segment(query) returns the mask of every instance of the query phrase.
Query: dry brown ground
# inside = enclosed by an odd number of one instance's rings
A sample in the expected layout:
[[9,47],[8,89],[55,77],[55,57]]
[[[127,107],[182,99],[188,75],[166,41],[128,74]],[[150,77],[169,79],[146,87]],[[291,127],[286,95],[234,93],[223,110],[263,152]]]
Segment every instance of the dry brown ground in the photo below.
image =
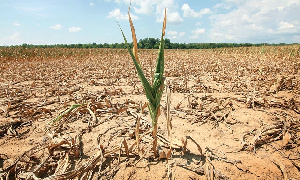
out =
[[[179,141],[178,146],[174,145],[170,160],[154,158],[151,149],[151,135],[146,133],[151,127],[148,109],[143,108],[146,99],[130,58],[125,50],[89,49],[51,49],[58,55],[37,55],[37,52],[46,50],[26,50],[36,54],[31,57],[1,59],[0,74],[0,175],[3,179],[70,178],[78,177],[85,179],[161,179],[299,179],[300,159],[299,150],[300,138],[300,65],[299,46],[283,46],[285,47],[233,48],[210,50],[165,50],[165,75],[171,94],[172,143]],[[162,138],[168,138],[167,123],[165,114],[166,104],[166,92],[162,99],[162,114],[159,119],[160,146],[164,152],[168,152],[168,143]],[[141,50],[140,59],[148,77],[153,73],[157,50]],[[137,153],[137,147],[130,148],[135,142],[135,132],[137,117],[140,117],[141,154]],[[51,121],[57,117],[71,105],[85,103],[52,125]],[[182,144],[188,139],[185,154]],[[200,145],[200,150],[191,139]],[[116,151],[108,152],[116,147]]]

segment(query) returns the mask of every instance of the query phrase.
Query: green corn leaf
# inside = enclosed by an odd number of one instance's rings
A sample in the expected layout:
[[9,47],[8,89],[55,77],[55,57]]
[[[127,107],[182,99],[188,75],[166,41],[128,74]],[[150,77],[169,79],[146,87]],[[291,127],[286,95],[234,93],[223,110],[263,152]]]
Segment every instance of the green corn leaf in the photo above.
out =
[[83,105],[84,104],[74,104],[70,106],[69,109],[66,110],[54,119],[52,121],[52,125],[59,121],[62,117],[68,114],[73,110]]
[[161,37],[161,42],[159,47],[159,51],[157,59],[157,64],[155,73],[161,73],[163,77],[164,69],[164,43],[163,34]]
[[154,74],[152,87],[146,78],[138,60],[137,53],[137,43],[136,39],[135,30],[132,23],[130,15],[130,6],[129,9],[128,13],[132,34],[135,54],[133,54],[133,53],[127,42],[127,40],[120,26],[119,24],[119,26],[123,36],[125,43],[130,55],[132,58],[139,77],[145,90],[146,96],[149,102],[148,105],[149,110],[152,121],[153,129],[156,125],[159,114],[160,103],[164,87],[164,80],[163,76],[164,70],[164,38],[166,26],[166,8],[165,11],[165,16],[163,24],[161,40],[159,48],[159,52],[157,57],[157,61],[156,70]]
[[120,26],[120,29],[122,33],[125,43],[130,54],[133,60],[133,61],[138,73],[138,75],[141,81],[146,93],[146,96],[149,102],[150,102],[154,101],[153,92],[152,88],[150,84],[147,79],[146,79],[144,74],[140,66],[136,60],[136,59],[127,42],[127,40]]

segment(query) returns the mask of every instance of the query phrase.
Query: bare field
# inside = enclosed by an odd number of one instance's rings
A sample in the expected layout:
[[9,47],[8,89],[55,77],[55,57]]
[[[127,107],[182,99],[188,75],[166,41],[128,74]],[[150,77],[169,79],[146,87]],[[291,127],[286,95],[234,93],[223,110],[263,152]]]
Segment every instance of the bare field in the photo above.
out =
[[[162,111],[158,121],[159,146],[161,149],[159,158],[153,156],[151,148],[151,120],[148,109],[143,105],[147,102],[143,89],[127,51],[122,49],[74,49],[52,48],[39,49],[13,48],[0,48],[0,178],[5,179],[36,179],[40,178],[57,179],[184,179],[299,179],[300,161],[300,45],[274,46],[232,48],[224,48],[209,50],[165,50],[165,63],[166,89],[171,93],[170,114],[172,127],[170,139],[168,134],[166,116],[167,112],[166,93],[162,97]],[[139,59],[148,79],[153,76],[158,50],[139,50]],[[136,144],[137,121],[139,125],[139,145]],[[56,118],[68,109],[71,110],[58,120]],[[168,160],[163,156],[172,153]],[[70,109],[75,103],[79,106]]]

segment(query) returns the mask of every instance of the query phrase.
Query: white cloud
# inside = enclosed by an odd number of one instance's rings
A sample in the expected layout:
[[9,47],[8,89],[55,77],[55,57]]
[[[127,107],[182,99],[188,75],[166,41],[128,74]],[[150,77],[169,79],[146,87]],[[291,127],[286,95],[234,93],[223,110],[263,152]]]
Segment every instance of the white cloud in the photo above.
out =
[[135,7],[134,8],[135,12],[139,14],[151,14],[154,10],[153,6],[154,4],[153,0],[142,0],[144,1],[139,1],[137,2],[138,6],[140,6],[139,8]]
[[195,39],[199,38],[199,36],[204,34],[205,33],[205,29],[203,28],[198,28],[192,31],[192,36],[190,36],[190,38]]
[[[114,9],[113,11],[109,12],[108,18],[115,18],[117,20],[128,20],[128,14],[122,13],[121,12],[119,8]],[[130,14],[132,20],[137,20],[138,18],[138,17],[132,14]]]
[[216,38],[220,38],[220,39],[224,38],[228,40],[232,40],[237,41],[238,40],[236,36],[227,34],[214,32],[215,33],[211,36],[214,36]]
[[167,35],[174,36],[174,35],[178,35],[178,32],[176,31],[167,31]]
[[188,4],[184,4],[181,9],[182,9],[183,12],[183,16],[186,17],[191,17],[200,18],[203,16],[201,15],[213,13],[212,12],[209,8],[207,8],[202,9],[198,12],[194,11],[196,10],[191,9],[189,5]]
[[21,34],[17,32],[15,33],[14,33],[10,36],[8,38],[9,40],[14,41],[18,40],[19,39]]
[[227,3],[218,3],[220,4],[216,4],[213,8],[214,9],[226,9],[227,10],[231,8],[233,6]]
[[[292,37],[292,33],[300,32],[300,24],[299,17],[300,1],[294,0],[277,1],[269,0],[254,0],[250,1],[234,0],[226,0],[224,5],[219,5],[216,8],[226,5],[226,6],[235,7],[227,13],[221,14],[214,14],[210,17],[212,29],[209,33],[210,39],[214,42],[247,42],[256,43],[260,42],[279,43],[282,39],[282,37],[290,37],[290,39],[285,39],[285,42],[297,42]],[[290,36],[286,36],[289,34],[290,32]]]
[[95,3],[91,2],[88,4],[92,7],[95,5],[93,4]]
[[20,44],[24,43],[22,41],[21,34],[18,32],[16,32],[14,33],[9,36],[5,37],[2,39],[0,39],[0,45],[5,45],[3,46],[12,45]]
[[[167,24],[180,24],[183,20],[179,14],[178,12],[170,12],[167,8]],[[164,10],[163,13],[159,14],[160,13],[156,13],[160,15],[157,15],[157,19],[156,22],[163,22],[165,13],[164,14]]]
[[167,31],[166,36],[167,34],[168,38],[172,39],[176,39],[181,37],[185,35],[185,32],[170,31]]
[[[156,22],[162,22],[164,18],[164,9],[167,8],[167,23],[174,24],[180,24],[183,20],[180,15],[177,11],[179,6],[175,2],[174,0],[107,0],[106,1],[112,2],[112,1],[119,5],[124,4],[129,5],[131,2],[131,7],[134,11],[135,13],[139,14],[143,14],[150,15],[155,14],[156,18]],[[110,12],[108,16],[110,18],[115,18],[118,20],[128,20],[127,14],[124,14],[119,11],[121,10],[117,8]],[[133,20],[133,16],[137,20],[139,18],[136,16],[131,15]]]
[[78,32],[82,30],[82,28],[80,27],[76,27],[72,26],[74,27],[69,28],[69,32]]
[[[293,24],[288,22],[282,21],[280,21],[278,25],[277,32],[278,33],[296,33],[297,31],[297,27]],[[299,21],[295,21],[296,24],[298,24],[298,30],[299,28],[300,23]]]
[[60,24],[57,24],[55,25],[48,27],[55,30],[59,30],[63,28],[64,27]]
[[201,22],[198,22],[194,25],[199,26],[201,25]]
[[13,25],[16,26],[21,26],[21,24],[17,22],[14,22]]
[[179,35],[179,37],[181,37],[185,35],[185,32],[180,32]]
[[157,22],[163,22],[164,17],[165,13],[165,9],[166,7],[167,15],[167,24],[180,24],[183,20],[178,12],[177,13],[178,5],[173,1],[175,0],[162,0],[164,1],[158,0],[154,0],[156,5],[156,10]]
[[167,11],[167,22],[173,24],[178,24],[184,20],[180,17],[180,16],[178,12],[168,13]]
[[288,22],[281,21],[279,24],[279,29],[283,29],[292,28],[296,27],[294,25]]

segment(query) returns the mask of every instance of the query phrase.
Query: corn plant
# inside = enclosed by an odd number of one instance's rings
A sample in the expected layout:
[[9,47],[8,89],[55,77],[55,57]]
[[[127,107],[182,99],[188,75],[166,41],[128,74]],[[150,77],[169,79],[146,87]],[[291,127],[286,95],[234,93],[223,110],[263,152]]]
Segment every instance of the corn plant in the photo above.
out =
[[66,110],[59,115],[51,121],[51,123],[52,125],[59,121],[65,116],[72,112],[74,110],[75,110],[81,106],[85,104],[74,104],[72,105]]
[[165,14],[162,31],[161,40],[159,48],[159,53],[158,53],[156,69],[155,73],[154,73],[152,85],[150,85],[149,81],[146,79],[143,71],[141,68],[140,62],[138,58],[137,40],[136,37],[135,31],[130,15],[130,6],[128,12],[128,13],[131,30],[132,34],[133,44],[133,50],[132,52],[127,42],[127,40],[121,28],[120,26],[120,28],[126,45],[130,55],[132,58],[139,77],[141,81],[145,91],[147,99],[148,99],[148,106],[150,114],[152,121],[152,125],[153,131],[152,135],[154,139],[153,143],[153,147],[154,155],[157,156],[157,121],[160,114],[160,102],[162,95],[164,87],[164,80],[163,76],[164,70],[164,40],[166,24],[166,11],[165,9]]

